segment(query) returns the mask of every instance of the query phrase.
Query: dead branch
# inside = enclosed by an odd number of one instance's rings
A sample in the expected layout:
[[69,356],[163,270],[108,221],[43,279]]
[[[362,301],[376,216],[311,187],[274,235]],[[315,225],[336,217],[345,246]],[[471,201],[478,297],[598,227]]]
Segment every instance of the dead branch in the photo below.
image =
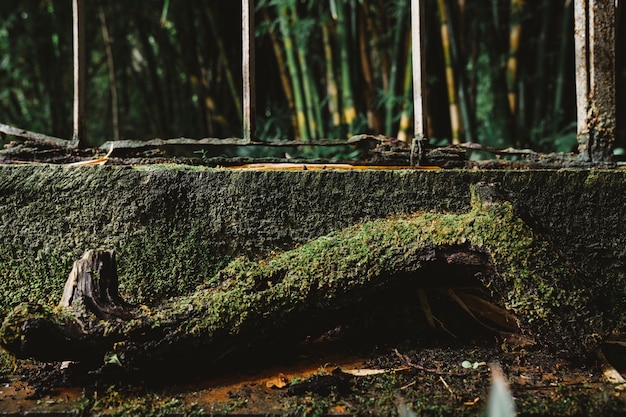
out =
[[63,148],[73,148],[74,146],[71,141],[34,132],[23,129],[18,128],[0,123],[0,133],[7,135],[21,138],[26,139],[40,143],[51,146]]

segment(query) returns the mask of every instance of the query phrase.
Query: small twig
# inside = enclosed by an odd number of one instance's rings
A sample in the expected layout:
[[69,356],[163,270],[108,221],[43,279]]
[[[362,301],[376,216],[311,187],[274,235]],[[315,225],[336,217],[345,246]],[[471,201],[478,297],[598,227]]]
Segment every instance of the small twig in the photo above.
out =
[[315,141],[286,140],[272,141],[249,141],[239,138],[205,138],[195,139],[182,137],[169,139],[156,138],[149,140],[131,140],[133,139],[114,141],[109,141],[100,146],[101,149],[108,149],[113,144],[116,150],[157,148],[167,146],[257,146],[280,147],[315,146],[341,146],[356,145],[360,143],[369,141],[380,142],[385,140],[385,136],[363,135],[356,135],[346,140],[326,139],[322,139]]
[[417,380],[413,380],[413,381],[401,387],[400,386],[400,390],[404,390],[407,389],[412,386],[416,384],[417,382]]
[[449,372],[445,371],[441,371],[436,369],[428,368],[422,366],[414,363],[412,360],[405,355],[401,354],[397,349],[394,349],[394,353],[407,365],[411,367],[419,370],[437,375],[456,376],[460,376],[463,374]]
[[468,142],[457,145],[458,146],[465,149],[478,150],[487,152],[498,155],[534,155],[539,156],[540,154],[534,151],[529,149],[505,148],[497,148],[481,145],[482,144]]
[[453,398],[455,397],[455,395],[453,391],[447,383],[443,378],[442,376],[439,376],[440,381],[441,381],[444,386],[450,393]]

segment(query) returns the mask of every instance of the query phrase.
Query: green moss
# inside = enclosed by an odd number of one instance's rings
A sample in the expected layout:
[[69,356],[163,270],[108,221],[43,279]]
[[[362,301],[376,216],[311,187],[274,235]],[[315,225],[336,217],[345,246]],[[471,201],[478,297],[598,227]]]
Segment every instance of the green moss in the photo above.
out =
[[175,228],[164,226],[151,228],[150,230],[121,242],[116,249],[120,279],[120,290],[128,301],[135,303],[157,304],[164,299],[191,293],[198,286],[214,276],[217,270],[228,262],[228,257],[216,253],[201,229],[182,227]]
[[472,210],[464,214],[427,213],[366,222],[314,240],[295,249],[260,261],[238,258],[230,263],[202,288],[191,295],[173,299],[147,317],[154,327],[168,327],[180,322],[182,332],[175,332],[180,338],[201,336],[209,341],[217,334],[237,335],[270,319],[278,328],[304,311],[336,310],[351,303],[363,292],[384,286],[404,272],[413,272],[416,280],[430,278],[416,273],[437,251],[452,247],[461,247],[488,255],[498,274],[485,274],[481,279],[519,320],[523,331],[550,347],[566,349],[572,354],[583,354],[596,347],[602,336],[603,328],[583,279],[547,242],[518,217],[511,203],[486,204],[474,197]]
[[73,262],[77,257],[72,253],[61,253],[57,252],[47,253],[41,251],[35,257],[21,246],[0,245],[0,278],[3,283],[0,287],[0,319],[21,302],[38,302],[53,305],[59,302],[64,284]]
[[[150,352],[152,345],[180,343],[195,338],[220,345],[219,338],[249,335],[254,328],[255,337],[262,337],[269,329],[258,328],[261,323],[272,323],[271,328],[294,325],[293,320],[308,311],[333,311],[350,305],[363,294],[385,286],[404,273],[411,273],[415,280],[429,281],[430,277],[418,274],[424,264],[436,258],[438,251],[455,248],[486,254],[496,273],[485,273],[478,279],[495,294],[495,300],[514,313],[523,331],[551,349],[565,349],[573,355],[583,355],[596,348],[606,331],[584,278],[540,236],[523,221],[510,202],[486,203],[475,194],[472,200],[472,209],[465,214],[425,213],[365,222],[314,240],[295,249],[258,261],[242,258],[233,261],[208,280],[201,274],[195,284],[205,283],[192,294],[170,299],[137,319],[109,329],[110,339],[125,340],[130,350],[135,349],[135,336],[142,352]],[[137,270],[120,262],[122,276],[129,281],[125,290],[149,288],[145,296],[140,292],[138,296],[153,300],[157,295],[188,292],[190,282],[168,281],[161,271],[181,268],[178,275],[193,276],[193,268],[200,264],[199,272],[216,263],[194,243],[196,234],[172,235],[162,241],[138,241],[127,255],[135,253],[137,258],[130,257]],[[155,333],[168,336],[147,343],[139,328],[163,329]],[[19,311],[8,320],[18,329],[23,318]]]
[[180,163],[165,163],[163,164],[146,164],[134,165],[132,169],[143,172],[149,172],[170,171],[179,172],[177,171],[198,172],[211,172],[219,169],[200,165],[191,165]]
[[[162,228],[155,227],[151,231],[130,237],[116,245],[121,290],[125,299],[133,303],[155,304],[166,298],[190,293],[198,286],[213,276],[217,270],[227,262],[228,258],[215,253],[209,244],[203,244],[203,233],[197,229],[193,230]],[[65,282],[75,260],[82,256],[80,252],[40,251],[34,258],[27,249],[19,246],[0,245],[0,278],[4,284],[0,288],[0,320],[17,305],[24,302],[36,302],[52,306],[57,304],[60,300]]]
[[119,388],[115,386],[110,386],[106,391],[98,393],[97,399],[90,404],[88,412],[97,415],[104,414],[111,417],[118,416],[130,416],[151,417],[177,415],[192,416],[198,416],[207,414],[204,410],[193,404],[188,405],[175,396],[169,395],[162,395],[150,392],[129,392],[127,388]]
[[0,377],[7,375],[14,371],[15,361],[12,355],[11,355],[3,349],[0,348]]

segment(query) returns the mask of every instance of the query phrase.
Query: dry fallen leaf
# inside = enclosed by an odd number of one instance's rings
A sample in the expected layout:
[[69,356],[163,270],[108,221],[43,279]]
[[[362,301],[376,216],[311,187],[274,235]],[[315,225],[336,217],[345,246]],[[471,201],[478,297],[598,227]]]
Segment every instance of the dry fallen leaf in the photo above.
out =
[[284,388],[289,385],[289,381],[284,374],[280,373],[279,375],[271,379],[266,382],[266,387],[269,388],[281,389]]
[[476,397],[471,401],[467,401],[463,403],[463,405],[468,406],[473,406],[477,404],[480,400],[480,397]]
[[620,373],[609,363],[605,356],[602,352],[598,351],[597,356],[601,365],[602,370],[603,374],[609,383],[616,384],[622,384],[626,383],[626,379],[624,379]]
[[347,370],[342,369],[341,372],[355,376],[366,376],[377,375],[392,372],[406,371],[410,370],[410,367],[406,366],[390,369],[345,369]]

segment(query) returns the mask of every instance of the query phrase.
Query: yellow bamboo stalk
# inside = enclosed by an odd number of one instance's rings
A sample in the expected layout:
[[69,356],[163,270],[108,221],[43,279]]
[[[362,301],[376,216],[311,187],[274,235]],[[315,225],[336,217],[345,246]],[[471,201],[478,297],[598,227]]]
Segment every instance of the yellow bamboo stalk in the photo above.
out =
[[[380,131],[380,125],[374,106],[374,94],[375,90],[372,67],[369,54],[370,48],[369,41],[369,37],[366,31],[365,25],[359,25],[359,49],[364,86],[364,94],[366,102],[366,106],[368,127],[372,132],[376,132]],[[361,17],[363,17],[363,11],[361,8],[360,13]]]
[[410,142],[412,138],[409,137],[409,130],[411,125],[412,115],[409,104],[412,99],[412,82],[413,76],[412,69],[412,65],[411,42],[409,37],[407,58],[404,81],[404,101],[399,124],[399,128],[397,136],[398,140],[406,143]]
[[329,26],[331,21],[329,20],[327,23],[322,25],[322,35],[324,47],[327,91],[328,99],[328,109],[331,116],[332,128],[334,134],[338,133],[341,126],[341,116],[339,110],[339,91],[334,71],[334,63],[332,47],[330,37],[330,31]]
[[291,75],[292,89],[294,96],[296,111],[296,119],[298,128],[299,136],[302,140],[306,141],[310,140],[310,136],[305,113],[305,104],[303,95],[300,75],[298,69],[298,62],[291,36],[291,21],[292,17],[288,5],[283,4],[278,6],[278,12],[280,17],[279,24],[285,50],[287,65]]
[[231,94],[234,103],[240,120],[242,119],[243,113],[242,101],[240,97],[240,92],[237,90],[230,64],[224,43],[222,38],[219,34],[215,20],[213,11],[207,2],[205,5],[204,11],[210,27],[211,33],[217,44],[219,57],[224,71]]
[[517,104],[518,100],[516,87],[518,67],[518,54],[520,39],[522,28],[520,17],[524,7],[524,0],[511,0],[511,25],[509,35],[509,54],[507,62],[507,93],[509,108],[512,115],[517,114]]
[[388,91],[389,87],[389,82],[390,64],[388,54],[383,50],[380,32],[382,31],[373,19],[368,0],[362,0],[362,6],[365,16],[365,23],[367,30],[367,34],[371,41],[372,48],[370,52],[373,60],[377,65],[374,65],[374,69],[378,70],[380,74],[380,78],[382,82],[382,87],[383,91]]
[[463,128],[461,119],[456,86],[454,70],[452,62],[450,44],[450,34],[448,26],[448,17],[445,0],[437,0],[439,13],[441,33],[442,45],[445,63],[446,81],[448,93],[449,108],[452,140],[452,144],[460,144]]
[[[296,138],[299,138],[298,124],[296,116],[294,97],[286,65],[284,53],[281,47],[280,42],[274,31],[270,29],[269,34],[279,72],[281,84],[284,92],[291,115],[291,122]],[[267,8],[263,8],[262,10],[264,19],[271,27],[272,19]]]
[[348,137],[356,132],[353,131],[357,116],[352,88],[352,83],[350,67],[350,58],[349,53],[350,43],[349,34],[346,25],[344,9],[344,4],[345,0],[337,0],[335,5],[336,13],[336,25],[339,42],[341,81],[342,103],[343,109],[343,120],[348,128]]

